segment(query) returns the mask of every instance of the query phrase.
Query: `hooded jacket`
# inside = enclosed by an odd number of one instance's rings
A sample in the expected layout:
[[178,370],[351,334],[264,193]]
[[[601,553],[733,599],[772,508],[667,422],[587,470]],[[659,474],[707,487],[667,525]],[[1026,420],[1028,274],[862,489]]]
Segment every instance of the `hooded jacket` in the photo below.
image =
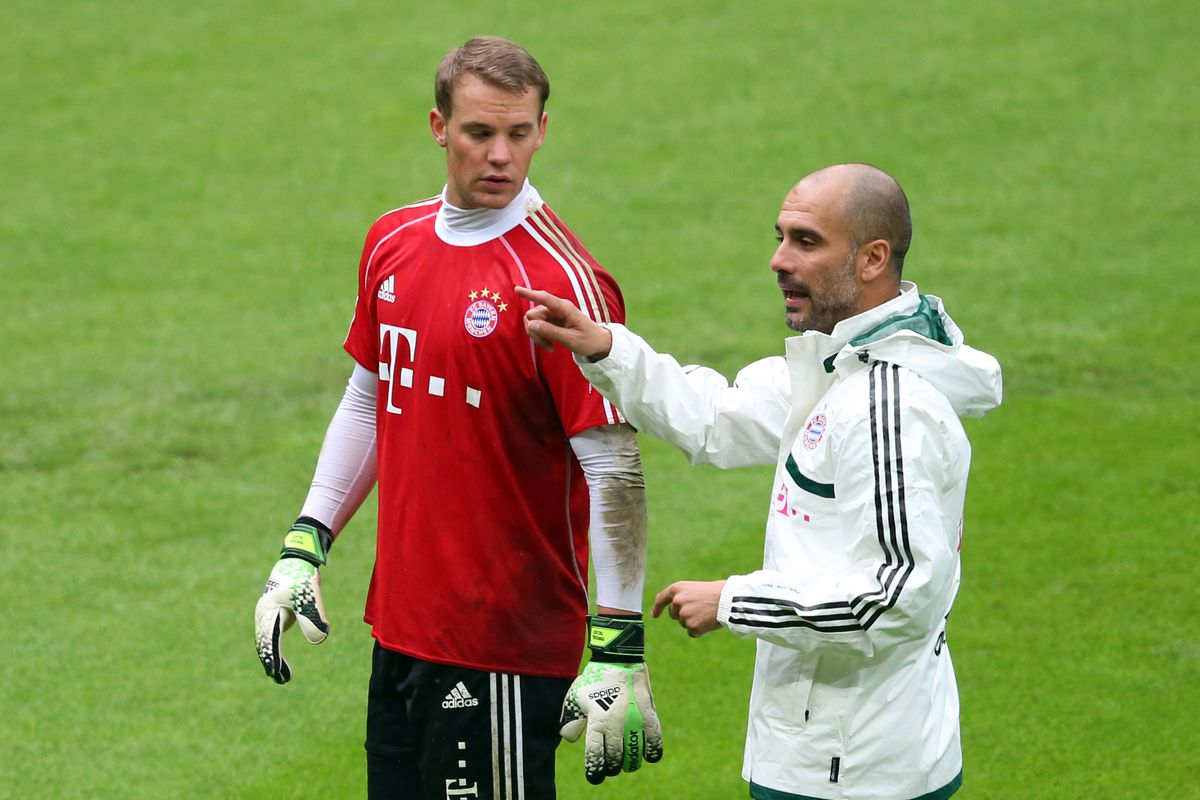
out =
[[720,598],[718,620],[736,635],[758,640],[743,771],[754,798],[778,800],[797,798],[946,798],[960,787],[962,764],[957,690],[946,637],[946,621],[959,586],[963,509],[971,449],[958,417],[983,415],[1002,401],[1000,366],[993,357],[969,347],[937,297],[920,295],[915,285],[905,281],[897,298],[839,323],[830,335],[812,331],[786,340],[786,357],[765,358],[741,370],[731,387],[719,373],[700,367],[683,368],[620,325],[611,325],[614,345],[607,358],[580,368],[596,387],[619,407],[632,425],[681,449],[692,462],[727,467],[776,462],[776,470],[768,507],[763,570],[728,578]]

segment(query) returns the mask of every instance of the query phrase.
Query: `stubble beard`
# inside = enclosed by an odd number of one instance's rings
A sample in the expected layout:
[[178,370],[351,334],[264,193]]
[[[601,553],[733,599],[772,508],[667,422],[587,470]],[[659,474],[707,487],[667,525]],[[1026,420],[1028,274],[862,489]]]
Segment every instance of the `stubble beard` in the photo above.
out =
[[785,322],[790,329],[801,333],[812,330],[829,334],[838,322],[853,315],[861,296],[861,290],[856,279],[857,247],[851,247],[850,253],[841,270],[832,274],[818,287],[810,287],[809,298],[811,309],[806,315],[802,315],[785,312]]

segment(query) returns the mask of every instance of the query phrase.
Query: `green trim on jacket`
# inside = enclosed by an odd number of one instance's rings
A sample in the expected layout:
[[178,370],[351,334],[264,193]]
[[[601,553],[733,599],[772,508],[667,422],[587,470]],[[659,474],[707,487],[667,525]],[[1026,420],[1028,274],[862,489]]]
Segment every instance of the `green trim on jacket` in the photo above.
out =
[[[795,794],[767,788],[750,782],[750,797],[754,800],[823,800],[820,798]],[[953,795],[962,785],[962,773],[961,769],[957,776],[950,782],[941,788],[912,799],[910,800],[945,800]]]

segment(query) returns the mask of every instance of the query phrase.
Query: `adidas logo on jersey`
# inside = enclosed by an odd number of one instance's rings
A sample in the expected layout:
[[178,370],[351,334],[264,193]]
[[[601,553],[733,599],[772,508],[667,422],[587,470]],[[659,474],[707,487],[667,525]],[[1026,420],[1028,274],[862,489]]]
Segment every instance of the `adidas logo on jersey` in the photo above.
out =
[[461,680],[447,695],[441,704],[444,709],[462,708],[478,706],[479,701],[471,695]]
[[391,303],[395,301],[395,275],[385,278],[378,291],[377,296],[380,299]]
[[609,687],[598,691],[589,693],[588,697],[594,701],[602,710],[607,711],[614,703],[621,693],[621,687]]

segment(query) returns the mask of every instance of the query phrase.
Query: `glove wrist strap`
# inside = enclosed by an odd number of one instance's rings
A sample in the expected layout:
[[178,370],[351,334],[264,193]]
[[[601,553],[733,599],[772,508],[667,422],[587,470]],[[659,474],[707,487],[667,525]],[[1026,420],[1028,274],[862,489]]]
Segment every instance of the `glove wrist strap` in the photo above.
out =
[[302,559],[318,567],[326,564],[327,554],[333,542],[332,532],[320,522],[310,517],[301,517],[294,523],[286,536],[280,554],[281,558],[289,557]]
[[645,659],[644,634],[644,622],[641,616],[617,617],[602,615],[589,615],[588,620],[588,641],[592,662],[615,663],[642,663]]

